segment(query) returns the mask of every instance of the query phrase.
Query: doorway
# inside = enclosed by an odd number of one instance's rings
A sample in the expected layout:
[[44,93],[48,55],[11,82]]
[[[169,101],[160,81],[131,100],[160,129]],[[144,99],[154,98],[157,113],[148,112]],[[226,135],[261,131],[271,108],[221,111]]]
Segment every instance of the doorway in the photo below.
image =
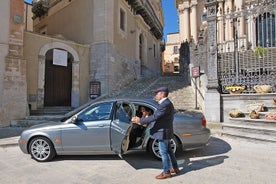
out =
[[53,55],[54,49],[50,49],[46,54],[45,67],[45,76],[44,97],[44,106],[71,106],[71,101],[72,79],[72,64],[73,58],[71,54],[67,52],[67,60],[64,65],[59,65],[53,62]]

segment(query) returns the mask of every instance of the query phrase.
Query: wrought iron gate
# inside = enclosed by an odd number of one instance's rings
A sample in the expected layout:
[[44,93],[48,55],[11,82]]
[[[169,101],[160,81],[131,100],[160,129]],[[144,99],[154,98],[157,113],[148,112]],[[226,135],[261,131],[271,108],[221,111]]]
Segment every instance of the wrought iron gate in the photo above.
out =
[[272,92],[276,92],[276,21],[275,17],[276,13],[276,4],[274,0],[261,0],[257,1],[245,1],[245,4],[240,8],[234,7],[231,9],[222,9],[220,6],[218,10],[217,22],[218,70],[218,76],[219,86],[221,93],[228,93],[225,89],[227,86],[236,85],[246,86],[246,90],[242,93],[251,93],[255,92],[253,88],[255,85],[268,84],[272,86]]

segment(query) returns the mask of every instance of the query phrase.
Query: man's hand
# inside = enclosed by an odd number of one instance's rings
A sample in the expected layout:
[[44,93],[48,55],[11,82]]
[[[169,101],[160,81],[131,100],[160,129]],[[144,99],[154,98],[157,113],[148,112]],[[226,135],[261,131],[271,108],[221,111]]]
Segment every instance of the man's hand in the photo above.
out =
[[136,116],[137,117],[133,117],[131,121],[136,124],[140,125],[140,118]]

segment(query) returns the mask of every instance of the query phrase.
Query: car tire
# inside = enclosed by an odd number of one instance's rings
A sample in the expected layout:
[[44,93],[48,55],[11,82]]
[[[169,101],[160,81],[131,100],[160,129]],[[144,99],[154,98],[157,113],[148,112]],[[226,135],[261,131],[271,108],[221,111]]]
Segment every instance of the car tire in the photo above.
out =
[[[147,149],[150,154],[155,158],[159,160],[161,160],[161,156],[160,154],[158,140],[154,139],[150,139],[149,141],[148,148],[149,149]],[[179,151],[180,147],[179,148],[179,143],[176,137],[175,136],[172,140],[171,138],[171,143],[172,149],[175,154]]]
[[52,160],[55,157],[56,153],[56,152],[51,141],[48,138],[44,137],[36,137],[32,139],[29,145],[29,153],[31,154],[32,158],[39,162],[44,162]]

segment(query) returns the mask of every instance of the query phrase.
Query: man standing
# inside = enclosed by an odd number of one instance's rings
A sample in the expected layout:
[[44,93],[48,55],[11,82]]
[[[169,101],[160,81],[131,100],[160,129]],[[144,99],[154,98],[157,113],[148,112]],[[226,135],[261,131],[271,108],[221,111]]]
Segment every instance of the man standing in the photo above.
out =
[[152,139],[157,139],[159,142],[159,148],[162,160],[163,172],[155,177],[157,179],[163,179],[170,178],[172,173],[178,174],[179,170],[175,155],[171,148],[170,141],[173,137],[173,125],[174,111],[174,107],[172,103],[168,98],[169,91],[167,87],[159,87],[155,92],[155,100],[160,104],[154,114],[146,118],[133,117],[132,120],[135,123],[140,125],[147,124],[151,123],[150,135]]

